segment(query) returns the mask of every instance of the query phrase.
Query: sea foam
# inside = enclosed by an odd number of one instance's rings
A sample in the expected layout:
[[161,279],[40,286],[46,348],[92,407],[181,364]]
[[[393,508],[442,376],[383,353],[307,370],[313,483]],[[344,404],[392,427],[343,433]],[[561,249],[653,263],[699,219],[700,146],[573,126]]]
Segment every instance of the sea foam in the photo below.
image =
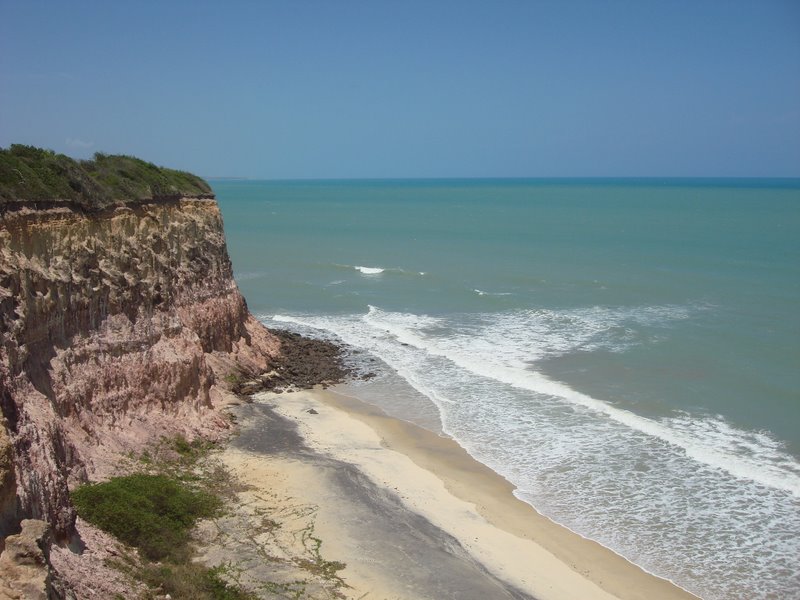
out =
[[353,268],[363,274],[368,275],[375,275],[383,273],[385,270],[384,268],[359,266],[354,266]]
[[[477,375],[526,390],[560,398],[608,417],[635,430],[660,439],[681,449],[693,459],[726,471],[733,475],[789,492],[800,499],[800,463],[781,450],[779,445],[766,435],[738,430],[719,421],[701,420],[706,426],[688,426],[686,418],[677,418],[659,422],[616,407],[607,402],[577,391],[565,384],[552,380],[540,373],[530,369],[517,353],[508,351],[508,341],[517,342],[516,350],[521,346],[528,350],[525,354],[529,359],[537,354],[512,337],[513,330],[491,327],[487,327],[487,335],[470,335],[458,334],[439,339],[420,334],[418,326],[406,327],[407,317],[384,312],[371,306],[364,320],[375,329],[389,331],[400,341],[436,356],[446,358],[456,365]],[[663,311],[647,310],[641,311],[650,317],[672,314],[672,318],[681,318],[685,313],[670,307]],[[590,335],[608,327],[608,314],[601,313],[603,318],[589,328]],[[562,346],[553,343],[556,351],[565,351],[576,343],[567,337]],[[413,315],[411,319],[417,323],[419,318]],[[688,419],[693,424],[699,421]],[[636,314],[628,310],[627,315]]]
[[[686,318],[693,309],[679,306],[615,308],[591,308],[561,311],[523,311],[444,318],[386,311],[371,306],[367,314],[341,317],[275,316],[277,321],[303,324],[332,332],[345,342],[372,352],[439,408],[443,428],[472,454],[518,486],[516,494],[548,516],[630,558],[643,567],[673,579],[708,598],[728,598],[732,592],[754,598],[770,596],[769,588],[752,588],[754,581],[776,582],[775,571],[791,572],[794,559],[800,550],[800,518],[798,496],[800,472],[797,461],[767,433],[739,430],[722,419],[680,414],[658,420],[645,417],[580,392],[535,371],[535,361],[588,347],[622,352],[639,340],[637,324],[665,323]],[[683,555],[689,572],[680,565],[663,566],[667,555]],[[760,549],[754,562],[752,544]]]
[[334,263],[329,263],[330,266],[338,270],[354,270],[364,275],[372,276],[373,275],[390,274],[412,276],[426,276],[428,272],[422,271],[411,270],[399,267],[376,267],[357,265],[353,265]]
[[509,292],[489,292],[478,289],[476,289],[472,290],[480,296],[508,296],[513,295]]

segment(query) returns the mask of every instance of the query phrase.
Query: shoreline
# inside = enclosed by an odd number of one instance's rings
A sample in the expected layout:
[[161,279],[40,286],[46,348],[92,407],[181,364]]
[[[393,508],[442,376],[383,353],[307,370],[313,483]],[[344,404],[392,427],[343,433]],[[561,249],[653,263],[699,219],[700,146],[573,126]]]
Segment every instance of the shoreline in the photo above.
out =
[[[445,598],[466,583],[470,594],[456,593],[451,597],[534,598],[541,600],[580,598],[633,600],[698,598],[673,584],[647,572],[607,548],[553,522],[513,495],[514,487],[501,476],[471,457],[456,441],[387,415],[377,407],[360,401],[344,383],[333,390],[316,389],[280,394],[270,393],[255,395],[256,403],[235,409],[243,430],[223,456],[223,461],[252,486],[282,488],[282,496],[315,508],[312,526],[324,543],[324,557],[348,564],[339,575],[348,586],[369,598]],[[286,421],[275,439],[276,418]],[[410,520],[416,523],[408,540]],[[375,519],[372,530],[364,524]]]
[[[362,401],[356,396],[335,389],[317,392],[323,402],[360,420],[375,430],[387,448],[404,454],[422,468],[430,471],[444,482],[445,486],[455,497],[474,504],[481,516],[494,526],[520,538],[532,540],[543,549],[618,598],[678,598],[697,599],[698,597],[669,580],[647,571],[611,549],[554,521],[514,494],[516,487],[504,477],[471,456],[456,440],[444,434],[440,435],[415,424],[388,416],[379,408]],[[415,438],[434,441],[433,448],[414,443]],[[640,595],[629,589],[631,585],[641,585],[647,592]],[[487,482],[492,486],[486,491]]]

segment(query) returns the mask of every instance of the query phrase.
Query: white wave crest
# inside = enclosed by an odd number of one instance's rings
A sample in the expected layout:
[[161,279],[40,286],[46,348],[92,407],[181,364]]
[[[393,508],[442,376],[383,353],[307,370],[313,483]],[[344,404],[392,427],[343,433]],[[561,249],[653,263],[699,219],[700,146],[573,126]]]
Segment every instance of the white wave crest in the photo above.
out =
[[420,271],[402,268],[403,267],[381,267],[373,266],[353,265],[337,263],[329,263],[328,266],[334,267],[338,270],[354,270],[364,275],[378,275],[388,273],[397,275],[414,276],[424,276],[428,274],[426,271]]
[[368,275],[375,275],[383,273],[385,270],[384,268],[359,266],[352,267],[363,274]]
[[[748,597],[762,599],[787,596],[768,592],[792,584],[774,580],[775,573],[791,573],[800,545],[799,463],[768,433],[741,430],[721,419],[685,414],[659,420],[646,418],[580,392],[532,370],[517,346],[527,344],[522,323],[555,321],[564,330],[587,322],[586,331],[620,327],[613,310],[539,311],[480,315],[476,325],[471,316],[441,317],[386,311],[371,306],[367,314],[328,316],[277,316],[273,319],[332,333],[345,343],[369,350],[439,409],[442,428],[474,456],[517,486],[515,494],[552,518],[634,560],[639,565],[679,582],[691,582],[705,598]],[[655,322],[684,316],[675,306],[642,310],[624,309],[617,311],[620,318]],[[583,336],[563,341],[563,346],[586,343]],[[671,564],[664,556],[686,556],[686,562]],[[497,325],[512,338],[490,334]]]
[[[773,444],[766,445],[757,443],[759,438],[731,427],[716,427],[717,435],[712,435],[709,427],[699,435],[682,420],[654,421],[585,394],[528,368],[520,361],[504,363],[491,342],[478,338],[456,341],[435,339],[404,325],[405,319],[397,319],[395,314],[384,312],[371,306],[363,321],[375,329],[388,331],[401,342],[415,347],[429,354],[445,358],[460,367],[480,376],[498,381],[517,388],[561,398],[574,404],[604,415],[635,430],[657,438],[682,449],[688,456],[699,462],[722,469],[735,476],[744,478],[800,496],[800,464]],[[725,444],[719,444],[720,436],[725,436]],[[741,452],[748,447],[750,452]],[[673,426],[682,423],[681,427]]]

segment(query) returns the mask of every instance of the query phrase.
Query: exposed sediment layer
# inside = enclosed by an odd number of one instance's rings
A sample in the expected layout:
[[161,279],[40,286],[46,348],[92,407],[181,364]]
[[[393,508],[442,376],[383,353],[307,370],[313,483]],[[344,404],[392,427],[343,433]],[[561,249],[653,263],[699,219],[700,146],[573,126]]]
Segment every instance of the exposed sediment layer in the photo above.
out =
[[0,538],[18,530],[22,518],[38,518],[50,522],[57,539],[71,535],[75,517],[67,496],[70,484],[104,476],[121,454],[136,449],[164,435],[217,437],[230,426],[215,409],[225,401],[227,375],[250,376],[266,371],[281,344],[250,315],[232,277],[219,208],[212,198],[163,199],[125,204],[90,213],[71,205],[46,208],[20,203],[0,215],[0,401],[3,422],[0,428]]

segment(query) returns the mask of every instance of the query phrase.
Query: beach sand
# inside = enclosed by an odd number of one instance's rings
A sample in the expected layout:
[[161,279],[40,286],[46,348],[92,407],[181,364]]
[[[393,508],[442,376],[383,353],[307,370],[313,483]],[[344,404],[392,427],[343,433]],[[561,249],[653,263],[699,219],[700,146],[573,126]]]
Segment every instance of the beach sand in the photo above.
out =
[[[240,494],[243,508],[226,523],[207,531],[202,561],[212,564],[227,562],[238,565],[240,581],[258,589],[295,585],[301,578],[303,590],[311,597],[452,599],[536,598],[540,600],[590,599],[678,599],[695,597],[667,581],[647,573],[611,551],[556,524],[513,496],[513,485],[474,459],[453,440],[392,417],[352,396],[346,384],[331,391],[315,390],[278,394],[259,394],[254,403],[233,408],[241,430],[220,458],[248,489]],[[232,552],[232,540],[241,547]]]

